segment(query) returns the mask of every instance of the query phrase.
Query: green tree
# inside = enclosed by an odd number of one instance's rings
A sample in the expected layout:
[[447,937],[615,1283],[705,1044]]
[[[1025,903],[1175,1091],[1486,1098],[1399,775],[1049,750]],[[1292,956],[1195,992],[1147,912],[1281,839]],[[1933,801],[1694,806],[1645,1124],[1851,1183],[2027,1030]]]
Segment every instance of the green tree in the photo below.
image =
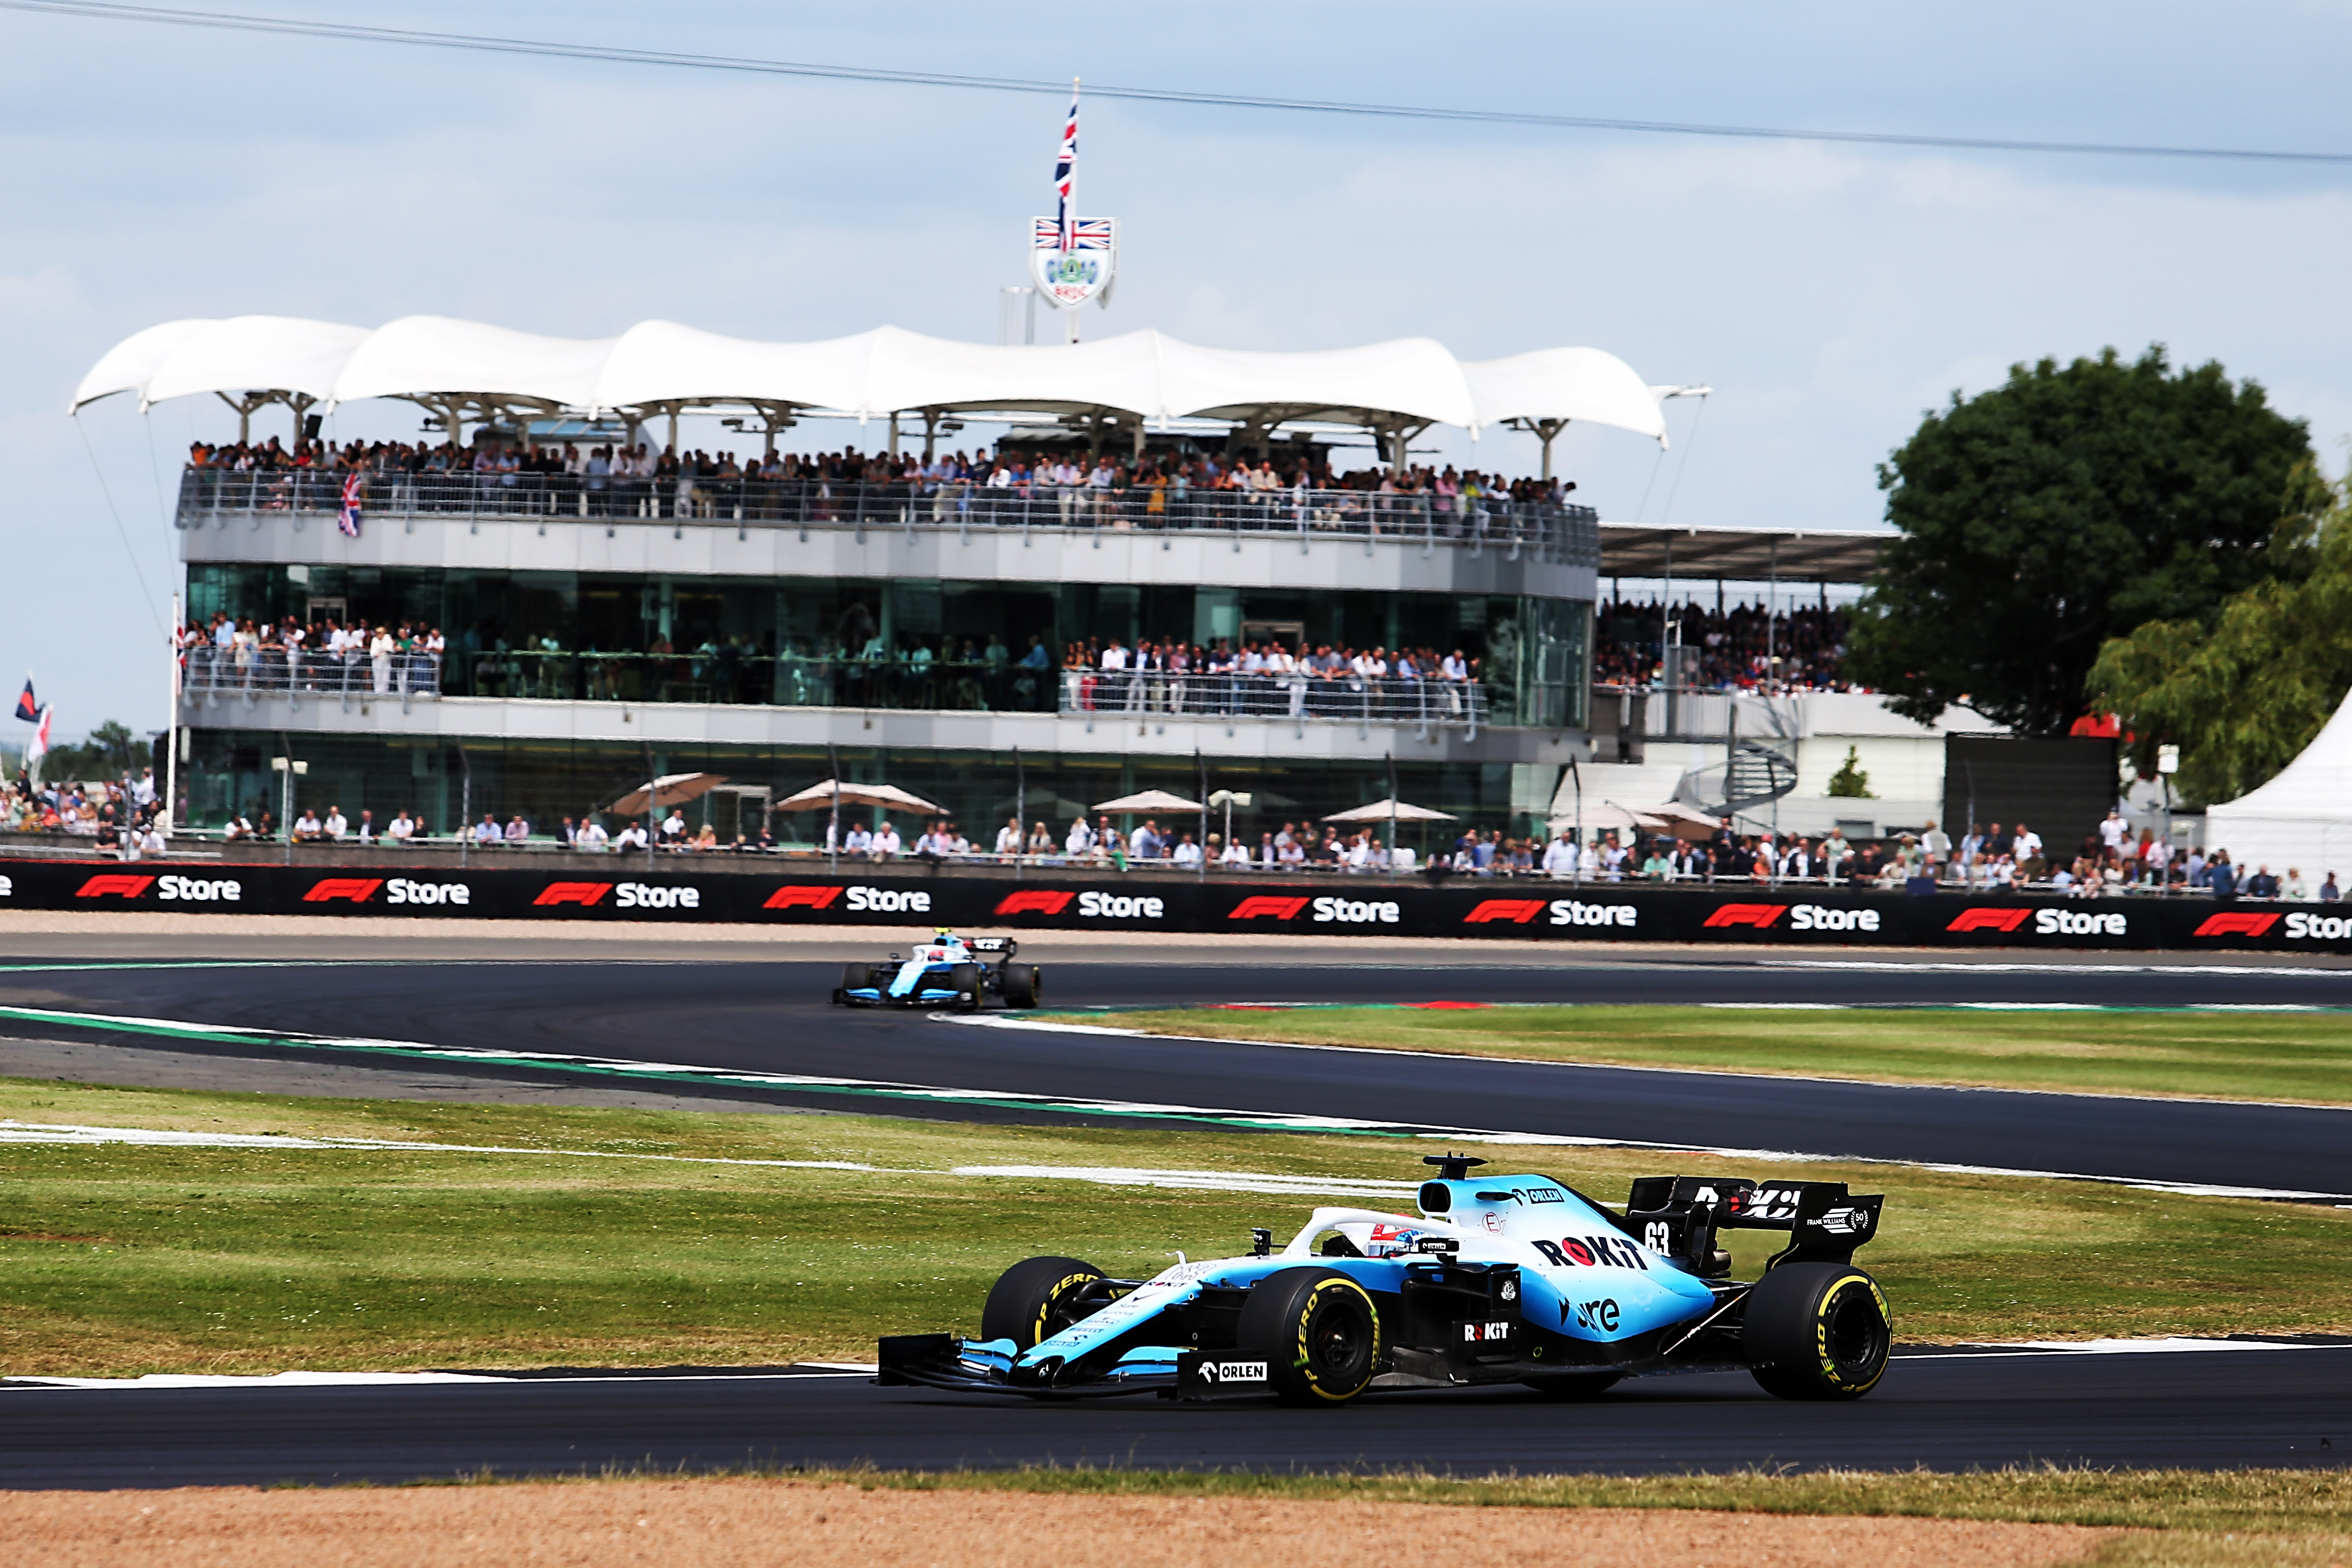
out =
[[2352,689],[2352,496],[2339,489],[2334,508],[2288,544],[2309,563],[2298,580],[2261,583],[2231,597],[2210,624],[2194,620],[2151,621],[2105,644],[2089,676],[2089,693],[2098,705],[2117,714],[2132,738],[2130,756],[2144,774],[2154,773],[2156,747],[2166,742],[2181,746],[2181,767],[2175,784],[2192,805],[2235,798],[2271,778],[2308,744]]
[[1925,723],[1958,703],[2030,734],[2063,733],[2085,710],[2084,680],[2104,643],[2147,622],[2208,619],[2228,595],[2308,565],[2304,554],[2281,542],[2306,535],[2318,486],[2305,425],[2270,409],[2259,384],[2232,384],[2217,363],[2173,374],[2160,344],[2127,363],[2112,349],[2062,367],[2053,360],[2013,367],[2003,385],[1931,414],[1878,472],[1888,520],[1899,530],[1854,617],[1849,669],[1889,696],[1895,710]]
[[120,721],[109,720],[93,728],[83,742],[54,745],[40,764],[43,780],[53,783],[71,781],[115,781],[127,772],[135,774],[140,768],[151,765],[152,747]]
[[1869,799],[1874,797],[1868,786],[1869,779],[1867,773],[1859,767],[1858,748],[1850,745],[1848,755],[1840,768],[1832,775],[1826,789],[1827,796],[1833,798]]

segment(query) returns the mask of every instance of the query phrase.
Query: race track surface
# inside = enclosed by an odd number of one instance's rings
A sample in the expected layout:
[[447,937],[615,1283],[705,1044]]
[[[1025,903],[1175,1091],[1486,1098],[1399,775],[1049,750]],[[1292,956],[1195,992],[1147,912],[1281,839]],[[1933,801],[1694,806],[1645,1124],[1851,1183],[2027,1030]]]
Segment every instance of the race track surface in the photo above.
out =
[[[887,1102],[829,1088],[707,1086],[709,1095],[816,1109],[1004,1121],[1104,1120],[1078,1112],[922,1097],[925,1089],[1292,1116],[1334,1117],[1463,1130],[1948,1163],[2151,1182],[2347,1194],[2352,1110],[1928,1088],[1084,1035],[954,1025],[915,1013],[848,1012],[825,1003],[839,971],[824,964],[605,962],[50,968],[0,973],[0,1003],[34,998],[46,1009],[415,1041],[446,1047],[543,1051],[892,1084],[908,1090]],[[1066,963],[1052,969],[1050,1002],[1060,1007],[1245,1001],[1390,1001],[2067,1003],[2144,1005],[2352,1004],[2352,975],[2341,971],[2140,967],[1594,962],[1484,967],[1230,966],[1192,956],[1183,962]],[[173,1049],[269,1057],[266,1044],[173,1041]],[[0,1032],[56,1038],[54,1023],[0,1018]],[[157,1047],[164,1041],[103,1033],[117,1046]],[[504,1063],[476,1070],[530,1078],[531,1071]]]
[[399,1386],[69,1390],[0,1387],[0,1476],[16,1489],[404,1481],[461,1475],[848,1466],[923,1470],[1087,1465],[1164,1469],[1342,1470],[1423,1469],[1457,1474],[1718,1470],[1753,1467],[1960,1469],[2013,1464],[2154,1468],[2313,1467],[2337,1464],[2352,1447],[2352,1347],[2115,1354],[1900,1357],[1874,1393],[1853,1405],[1790,1404],[1764,1396],[1743,1373],[1637,1379],[1589,1404],[1557,1404],[1516,1389],[1370,1397],[1342,1410],[1289,1410],[1267,1404],[1176,1405],[1144,1396],[1051,1405],[877,1387],[862,1376],[558,1379]]

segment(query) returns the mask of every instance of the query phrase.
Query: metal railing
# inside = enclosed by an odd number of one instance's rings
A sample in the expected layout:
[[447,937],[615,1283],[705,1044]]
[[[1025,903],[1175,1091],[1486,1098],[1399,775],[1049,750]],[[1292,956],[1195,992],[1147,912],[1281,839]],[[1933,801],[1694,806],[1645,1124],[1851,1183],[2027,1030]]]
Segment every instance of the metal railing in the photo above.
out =
[[226,647],[207,642],[189,646],[183,658],[182,691],[191,695],[255,693],[438,697],[441,693],[441,658],[420,650],[393,651],[378,657],[365,652],[332,653],[257,644]]
[[1484,685],[1469,681],[1340,676],[1275,675],[1069,669],[1062,671],[1060,710],[1066,714],[1141,715],[1465,728],[1474,731],[1488,723],[1489,700]]
[[[973,529],[1194,533],[1381,541],[1502,550],[1597,568],[1600,558],[1597,512],[1589,508],[1503,499],[1334,489],[1233,490],[1171,488],[872,484],[802,479],[661,479],[584,475],[367,472],[358,494],[362,520],[636,523],[707,527],[855,531]],[[278,514],[332,521],[341,507],[346,473],[330,469],[237,470],[187,468],[181,483],[176,522],[184,530]]]

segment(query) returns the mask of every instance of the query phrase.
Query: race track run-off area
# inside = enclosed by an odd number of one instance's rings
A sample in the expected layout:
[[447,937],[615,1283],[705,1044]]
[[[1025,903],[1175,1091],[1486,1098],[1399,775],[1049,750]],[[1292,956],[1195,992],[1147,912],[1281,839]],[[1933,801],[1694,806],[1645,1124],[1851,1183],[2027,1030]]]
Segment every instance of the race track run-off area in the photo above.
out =
[[[323,1065],[386,1079],[419,1071],[543,1088],[645,1089],[718,1109],[792,1109],[963,1122],[1362,1134],[1366,1169],[1402,1177],[1434,1138],[1526,1142],[1531,1170],[1549,1143],[1893,1162],[2352,1205],[2352,1111],[2315,1106],[1957,1089],[1128,1035],[1066,1010],[1236,1003],[1509,1002],[2337,1007],[2352,1003],[2352,978],[2328,971],[2059,965],[1773,964],[1393,967],[1334,963],[1223,967],[1199,959],[1065,963],[1053,970],[1054,1027],[828,1005],[839,966],[795,962],[693,963],[599,962],[140,963],[47,960],[0,974],[0,1036],[103,1046],[118,1062],[203,1060],[250,1073]],[[0,1390],[0,1468],[17,1487],[391,1480],[471,1472],[585,1473],[614,1466],[995,1468],[1030,1465],[1643,1472],[1769,1466],[1961,1468],[2014,1464],[2221,1467],[2323,1465],[2352,1439],[2352,1343],[2241,1337],[2236,1342],[1906,1348],[1873,1394],[1853,1405],[1796,1405],[1766,1397],[1744,1373],[1636,1378],[1592,1404],[1560,1405],[1516,1389],[1375,1396],[1336,1413],[1126,1398],[1057,1404],[877,1387],[856,1367],[524,1375],[58,1383],[26,1366]]]

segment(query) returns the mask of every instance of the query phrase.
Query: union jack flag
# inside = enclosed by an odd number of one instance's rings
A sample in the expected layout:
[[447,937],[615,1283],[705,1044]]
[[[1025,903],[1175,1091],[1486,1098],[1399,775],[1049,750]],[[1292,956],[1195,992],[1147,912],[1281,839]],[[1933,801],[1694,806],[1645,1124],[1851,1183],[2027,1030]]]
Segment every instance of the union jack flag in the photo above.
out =
[[337,523],[340,531],[345,535],[355,538],[360,536],[363,490],[364,470],[355,469],[346,478],[341,489],[341,503],[337,515]]
[[1034,220],[1034,248],[1041,250],[1108,250],[1111,248],[1113,219],[1105,218],[1074,220],[1074,239],[1066,245],[1063,242],[1060,225],[1055,219],[1041,217]]
[[1078,110],[1078,79],[1074,78],[1073,99],[1056,160],[1054,178],[1057,198],[1057,221],[1058,248],[1066,253],[1077,247],[1077,223],[1074,198],[1075,167],[1077,153]]

